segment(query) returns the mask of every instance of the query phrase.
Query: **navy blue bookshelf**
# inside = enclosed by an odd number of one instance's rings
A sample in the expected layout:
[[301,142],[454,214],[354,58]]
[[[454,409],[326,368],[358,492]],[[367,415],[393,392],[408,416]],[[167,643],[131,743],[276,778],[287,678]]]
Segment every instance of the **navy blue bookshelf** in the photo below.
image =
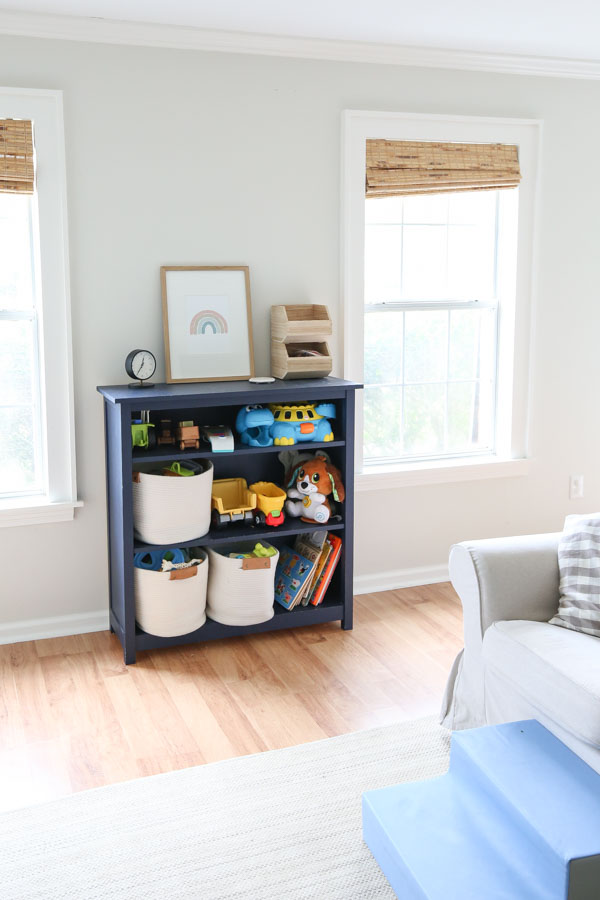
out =
[[[107,483],[110,596],[110,626],[121,642],[126,664],[134,663],[138,651],[340,620],[343,629],[352,629],[353,533],[354,501],[354,427],[355,393],[360,384],[330,377],[292,381],[277,381],[269,385],[237,381],[184,384],[157,384],[153,389],[130,388],[126,385],[97,387],[104,400]],[[145,633],[136,625],[133,586],[133,553],[156,546],[136,541],[133,530],[132,472],[137,466],[188,458],[210,459],[214,465],[216,478],[239,476],[250,482],[261,480],[281,482],[283,470],[277,458],[282,447],[251,448],[237,443],[232,453],[216,453],[208,449],[178,451],[164,446],[148,451],[132,448],[130,424],[142,410],[149,410],[151,421],[158,423],[164,415],[174,419],[194,419],[195,423],[233,425],[239,407],[249,404],[323,402],[335,402],[337,414],[333,422],[335,440],[325,443],[302,443],[301,449],[325,449],[341,471],[346,489],[346,500],[340,508],[342,516],[327,523],[327,529],[338,532],[343,541],[342,556],[322,604],[288,611],[276,604],[274,617],[267,622],[250,626],[226,626],[208,619],[202,627],[187,635],[163,638]],[[211,529],[208,534],[190,541],[165,546],[211,546],[249,539],[265,539],[278,546],[290,537],[316,528],[298,519],[289,518],[278,528],[233,525],[226,529]]]

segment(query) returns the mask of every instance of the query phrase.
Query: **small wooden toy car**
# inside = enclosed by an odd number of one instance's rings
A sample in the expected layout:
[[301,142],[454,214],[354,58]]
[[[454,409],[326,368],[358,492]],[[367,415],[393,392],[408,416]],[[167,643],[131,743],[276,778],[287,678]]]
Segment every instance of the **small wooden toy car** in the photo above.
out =
[[257,482],[250,485],[250,490],[256,494],[256,507],[254,511],[254,520],[256,525],[280,526],[284,520],[283,506],[286,500],[286,492],[273,483],[269,482]]
[[172,423],[170,419],[161,419],[157,439],[157,445],[171,445],[175,444],[175,437],[172,432]]
[[214,527],[221,528],[233,522],[253,522],[257,499],[255,493],[248,489],[246,480],[242,478],[230,478],[213,480],[212,489],[212,505],[211,522]]
[[175,435],[176,439],[179,444],[179,449],[182,450],[190,448],[199,449],[200,445],[200,440],[199,427],[194,425],[192,420],[178,422],[178,426],[175,430]]

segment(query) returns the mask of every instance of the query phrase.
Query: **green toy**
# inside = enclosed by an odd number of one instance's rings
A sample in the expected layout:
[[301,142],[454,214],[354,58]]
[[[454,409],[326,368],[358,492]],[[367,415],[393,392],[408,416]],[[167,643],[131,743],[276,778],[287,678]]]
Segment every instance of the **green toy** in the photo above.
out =
[[148,422],[145,423],[140,420],[134,420],[131,425],[132,447],[148,450],[154,449],[156,445],[156,435],[154,431],[154,425]]
[[199,464],[195,463],[192,461],[187,461],[183,466],[179,461],[175,461],[162,470],[162,474],[170,476],[170,475],[179,476],[193,476],[202,472],[204,468]]
[[231,553],[230,558],[248,559],[249,558],[266,558],[275,556],[277,554],[277,550],[273,547],[266,547],[259,542],[257,542],[252,552],[244,553]]

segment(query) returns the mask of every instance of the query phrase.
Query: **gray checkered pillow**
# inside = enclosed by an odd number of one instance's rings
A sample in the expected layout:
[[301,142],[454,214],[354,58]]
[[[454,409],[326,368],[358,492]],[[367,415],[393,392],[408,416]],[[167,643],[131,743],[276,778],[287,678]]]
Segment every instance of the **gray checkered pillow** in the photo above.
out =
[[586,516],[570,516],[566,518],[564,531],[559,543],[558,554],[560,577],[560,597],[558,613],[549,621],[552,624],[600,637],[600,512]]

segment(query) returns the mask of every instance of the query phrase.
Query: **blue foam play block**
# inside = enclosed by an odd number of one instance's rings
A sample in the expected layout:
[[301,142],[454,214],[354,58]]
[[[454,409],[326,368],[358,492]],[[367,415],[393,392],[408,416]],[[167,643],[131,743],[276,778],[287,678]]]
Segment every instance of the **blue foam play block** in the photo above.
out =
[[449,772],[441,778],[368,792],[363,795],[363,836],[394,890],[402,900],[598,900],[600,896],[600,776],[536,721],[528,721],[453,733]]

